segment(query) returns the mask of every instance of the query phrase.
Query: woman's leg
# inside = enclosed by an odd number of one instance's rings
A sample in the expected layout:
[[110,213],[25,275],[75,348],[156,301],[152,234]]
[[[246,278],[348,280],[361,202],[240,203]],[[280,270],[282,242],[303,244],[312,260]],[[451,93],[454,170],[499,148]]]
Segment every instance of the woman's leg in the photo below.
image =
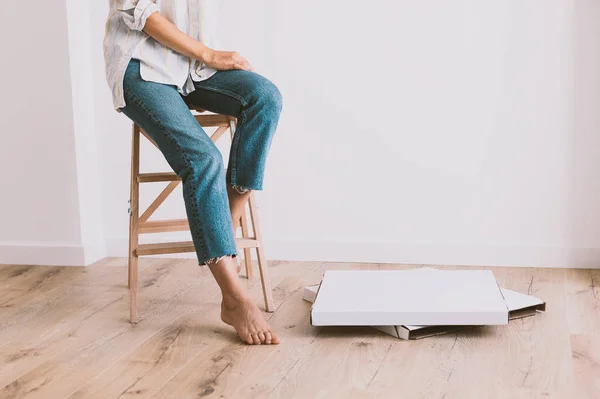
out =
[[241,222],[241,218],[245,209],[245,205],[249,198],[251,191],[249,190],[245,192],[240,192],[234,187],[229,184],[227,188],[229,201],[230,210],[232,218],[234,231],[239,227]]
[[237,129],[231,147],[227,177],[229,201],[233,222],[236,226],[244,211],[249,191],[262,189],[266,158],[277,126],[282,106],[281,94],[275,85],[262,76],[252,72],[237,70],[218,72],[210,78],[204,81],[196,83],[196,90],[184,99],[187,103],[209,111],[236,117],[238,121]]
[[261,313],[244,291],[237,276],[235,263],[231,257],[237,255],[228,200],[222,157],[217,148],[191,114],[187,106],[175,88],[171,86],[145,81],[140,77],[139,62],[133,60],[127,69],[124,80],[124,93],[127,105],[122,112],[143,128],[156,143],[172,168],[182,180],[185,205],[194,244],[200,264],[208,264],[220,287],[223,295],[224,320],[235,327],[241,338],[249,343],[267,343],[267,335],[271,338],[270,342],[278,342],[270,330]]

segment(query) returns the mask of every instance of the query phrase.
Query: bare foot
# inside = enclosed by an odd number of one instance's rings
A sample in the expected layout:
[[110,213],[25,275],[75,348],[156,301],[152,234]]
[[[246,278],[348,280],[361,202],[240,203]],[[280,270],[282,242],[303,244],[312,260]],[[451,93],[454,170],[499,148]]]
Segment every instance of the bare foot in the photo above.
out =
[[210,264],[209,267],[218,284],[221,289],[223,299],[221,309],[221,317],[224,322],[234,327],[240,338],[249,344],[277,344],[280,342],[277,336],[272,332],[263,315],[251,298],[249,298],[240,282],[240,278],[236,272],[236,261],[231,257],[224,257],[217,262]]
[[260,310],[252,300],[248,298],[240,299],[224,299],[222,303],[221,317],[224,322],[234,327],[234,328],[242,340],[251,345],[268,344],[279,344],[279,339],[271,330]]

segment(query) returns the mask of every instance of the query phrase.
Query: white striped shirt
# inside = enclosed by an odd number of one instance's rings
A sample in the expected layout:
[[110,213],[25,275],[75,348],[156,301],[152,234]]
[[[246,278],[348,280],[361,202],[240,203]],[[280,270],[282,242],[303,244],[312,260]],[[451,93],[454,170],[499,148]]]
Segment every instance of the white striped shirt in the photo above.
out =
[[211,38],[207,33],[215,30],[210,29],[210,21],[215,19],[216,15],[205,20],[204,16],[216,0],[109,0],[110,9],[104,42],[104,50],[107,80],[113,95],[114,106],[117,110],[125,106],[123,91],[123,78],[128,65],[132,58],[140,59],[140,73],[144,80],[167,84],[175,85],[181,94],[186,95],[194,91],[194,81],[201,81],[213,75],[216,71],[161,44],[142,31],[149,16],[157,11],[185,33],[212,48]]

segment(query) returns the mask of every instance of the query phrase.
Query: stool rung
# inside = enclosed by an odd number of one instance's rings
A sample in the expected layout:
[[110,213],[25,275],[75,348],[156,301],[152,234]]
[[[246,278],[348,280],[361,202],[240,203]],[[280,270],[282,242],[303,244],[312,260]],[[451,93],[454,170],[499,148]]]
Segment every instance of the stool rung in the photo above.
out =
[[[183,253],[192,252],[196,252],[192,241],[186,241],[184,242],[171,242],[147,244],[139,244],[136,252],[137,256]],[[251,248],[258,248],[260,244],[258,240],[253,238],[237,238],[236,242],[238,249]]]
[[145,234],[167,232],[185,231],[189,230],[189,224],[187,219],[173,219],[171,220],[164,220],[154,221],[140,222],[138,226],[138,232],[141,234]]
[[138,175],[138,182],[142,183],[157,182],[165,182],[176,181],[181,180],[177,174],[173,172],[161,172],[159,173],[143,173]]
[[192,241],[186,241],[184,242],[167,242],[163,243],[143,244],[138,245],[136,252],[138,256],[150,255],[165,254],[170,254],[192,252],[196,252]]
[[195,118],[201,126],[206,127],[215,127],[220,126],[229,127],[230,122],[235,120],[235,118],[223,115],[211,114],[205,115],[194,115]]
[[237,247],[241,249],[248,248],[257,248],[260,246],[260,242],[257,239],[253,238],[237,238],[236,241]]

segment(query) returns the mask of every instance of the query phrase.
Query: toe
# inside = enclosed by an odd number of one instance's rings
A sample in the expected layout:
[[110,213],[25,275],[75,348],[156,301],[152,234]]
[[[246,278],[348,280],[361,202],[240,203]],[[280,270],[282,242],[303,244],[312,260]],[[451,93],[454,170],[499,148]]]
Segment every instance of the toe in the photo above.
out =
[[253,333],[255,334],[252,334],[253,344],[255,345],[259,345],[261,342],[259,338],[257,333]]
[[261,333],[258,333],[258,337],[261,343],[266,343],[266,337],[264,333],[263,332],[259,332]]
[[251,334],[249,334],[242,338],[247,344],[252,345],[254,344],[253,338],[252,338]]
[[275,344],[279,344],[280,342],[280,340],[276,334],[272,332],[270,332],[270,333],[272,337],[272,343]]
[[270,332],[267,332],[263,335],[265,335],[265,343],[270,345],[272,342],[272,337]]

